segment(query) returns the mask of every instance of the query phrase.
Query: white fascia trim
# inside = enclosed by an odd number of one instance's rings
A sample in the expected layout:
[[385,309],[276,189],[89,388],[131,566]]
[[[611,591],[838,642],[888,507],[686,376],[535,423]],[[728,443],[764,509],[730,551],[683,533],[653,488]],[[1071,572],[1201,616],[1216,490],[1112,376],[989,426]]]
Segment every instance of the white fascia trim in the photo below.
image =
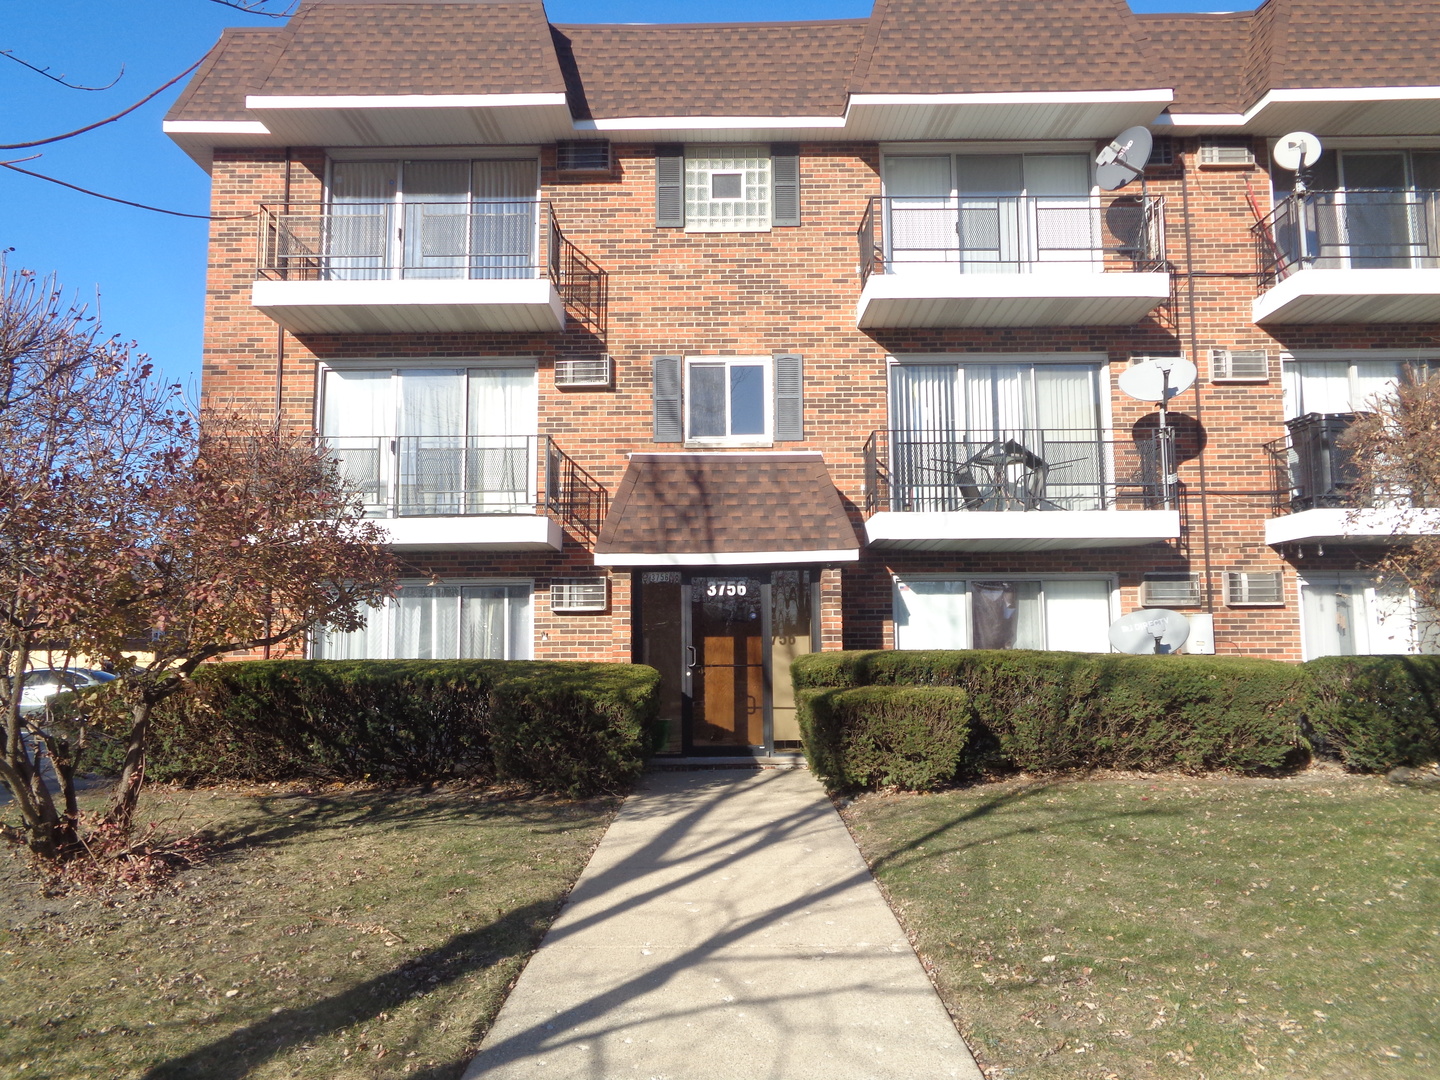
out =
[[1173,99],[1173,90],[1156,88],[1136,91],[1074,91],[917,94],[851,94],[848,106],[929,105],[1017,105],[1154,103],[1158,105],[1168,105]]
[[1155,121],[1156,126],[1183,127],[1207,127],[1240,126],[1246,124],[1247,118],[1244,113],[1219,113],[1215,114],[1195,113],[1165,113]]
[[291,109],[305,110],[324,109],[370,109],[463,108],[485,108],[531,106],[565,106],[567,102],[564,93],[525,93],[519,94],[421,95],[331,95],[275,96],[247,95],[245,108],[257,111]]
[[1347,509],[1343,508],[1316,508],[1264,521],[1266,542],[1270,546],[1305,542],[1386,541],[1403,542],[1407,537],[1435,535],[1440,529],[1440,508]]
[[842,129],[845,125],[845,117],[701,116],[664,116],[660,117],[629,117],[574,121],[576,131],[619,131],[684,130],[781,129],[804,129],[825,128]]
[[860,553],[857,549],[824,549],[793,551],[766,551],[709,553],[689,552],[657,554],[653,553],[596,553],[594,557],[596,566],[714,566],[858,562]]
[[167,121],[162,122],[162,131],[167,134],[268,135],[272,133],[263,123],[256,121]]

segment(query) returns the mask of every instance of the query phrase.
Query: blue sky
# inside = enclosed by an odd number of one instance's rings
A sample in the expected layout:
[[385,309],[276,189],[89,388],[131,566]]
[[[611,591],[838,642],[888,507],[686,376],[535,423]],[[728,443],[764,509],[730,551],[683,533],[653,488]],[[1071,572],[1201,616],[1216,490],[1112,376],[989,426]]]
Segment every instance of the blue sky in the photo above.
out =
[[[9,265],[55,274],[67,290],[98,308],[107,331],[132,339],[171,377],[191,385],[198,378],[205,265],[206,222],[165,216],[98,200],[0,168],[0,249],[12,248]],[[0,49],[82,85],[105,85],[124,67],[124,75],[112,89],[94,92],[67,89],[0,57],[0,143],[11,144],[69,131],[120,111],[198,60],[226,26],[276,24],[208,0],[151,0],[143,4],[98,0],[0,0]],[[124,119],[72,140],[24,151],[0,151],[0,161],[42,154],[23,167],[125,199],[197,214],[206,213],[208,177],[160,132],[161,119],[184,81]],[[554,22],[696,22],[694,4],[671,0],[547,0],[547,11]],[[870,10],[869,0],[734,0],[724,8],[726,21],[864,17]],[[1255,6],[1245,0],[1131,0],[1135,10],[1238,10]]]

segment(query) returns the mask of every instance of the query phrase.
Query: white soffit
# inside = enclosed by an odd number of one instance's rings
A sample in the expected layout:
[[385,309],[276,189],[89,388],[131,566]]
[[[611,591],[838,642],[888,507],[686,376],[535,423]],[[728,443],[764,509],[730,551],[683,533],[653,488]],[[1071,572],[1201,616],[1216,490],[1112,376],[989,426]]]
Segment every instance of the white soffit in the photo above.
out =
[[1230,131],[1276,137],[1292,130],[1312,130],[1324,136],[1428,135],[1440,130],[1440,86],[1273,89],[1245,113],[1171,113],[1162,121],[1168,127],[1193,131]]
[[1109,138],[1124,127],[1151,124],[1174,97],[1170,88],[1135,91],[1091,92],[1008,92],[961,94],[853,94],[847,110],[845,136],[866,141],[900,140]]
[[826,549],[783,551],[754,551],[713,553],[699,552],[647,553],[595,553],[594,558],[596,566],[634,566],[639,567],[662,566],[746,566],[755,565],[859,562],[859,548],[851,549]]
[[471,143],[522,143],[549,142],[569,137],[575,132],[564,93],[539,94],[459,95],[327,96],[247,96],[246,105],[275,137],[288,145],[383,146]]
[[1373,509],[1318,508],[1265,520],[1266,543],[1272,546],[1294,543],[1366,543],[1371,544],[1398,543],[1411,536],[1432,536],[1440,531],[1440,508]]

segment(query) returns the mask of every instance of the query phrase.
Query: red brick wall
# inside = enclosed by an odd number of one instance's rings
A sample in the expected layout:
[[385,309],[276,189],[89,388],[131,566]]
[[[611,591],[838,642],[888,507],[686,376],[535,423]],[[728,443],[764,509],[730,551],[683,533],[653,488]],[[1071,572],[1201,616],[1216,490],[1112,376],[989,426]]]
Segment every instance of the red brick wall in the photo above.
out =
[[[295,151],[288,166],[278,153],[248,151],[216,154],[205,341],[204,391],[209,401],[270,413],[275,403],[277,349],[283,345],[282,415],[297,426],[313,425],[317,361],[358,357],[535,356],[539,363],[540,429],[614,493],[630,451],[651,450],[651,357],[661,354],[767,355],[780,349],[804,355],[806,441],[780,447],[822,451],[859,531],[863,526],[863,445],[870,431],[886,427],[886,355],[933,352],[1099,352],[1110,357],[1114,429],[1122,433],[1154,408],[1128,398],[1113,385],[1132,354],[1181,352],[1200,363],[1201,381],[1174,403],[1173,415],[1193,446],[1203,426],[1204,454],[1185,459],[1179,472],[1187,490],[1183,539],[1171,545],[1034,554],[865,552],[860,564],[823,575],[822,629],[825,648],[892,645],[891,574],[909,572],[1005,573],[1082,572],[1119,574],[1123,610],[1138,606],[1138,587],[1146,570],[1204,571],[1208,546],[1219,652],[1300,658],[1294,567],[1263,542],[1273,480],[1262,444],[1284,434],[1278,353],[1286,348],[1440,346],[1440,327],[1305,327],[1271,335],[1249,321],[1257,284],[1247,189],[1268,209],[1268,179],[1261,169],[1197,168],[1192,145],[1181,145],[1177,166],[1151,169],[1147,190],[1166,199],[1168,254],[1176,270],[1173,302],[1130,327],[858,331],[854,322],[859,290],[856,231],[868,198],[879,193],[879,149],[872,144],[816,144],[801,147],[803,226],[762,233],[702,234],[654,227],[654,147],[620,144],[612,177],[577,181],[555,176],[551,151],[542,154],[542,186],[568,239],[609,273],[609,334],[603,343],[574,322],[565,334],[284,336],[248,303],[256,262],[258,204],[290,200],[319,200],[325,155],[317,149]],[[419,577],[525,576],[535,578],[536,657],[627,660],[630,656],[629,576],[612,572],[612,608],[602,615],[551,614],[545,589],[552,578],[596,575],[581,541],[569,535],[561,553],[439,553],[409,557]],[[1232,569],[1285,570],[1289,601],[1284,608],[1226,608],[1221,572]],[[1264,347],[1270,352],[1272,378],[1265,384],[1219,385],[1206,379],[1211,347]],[[556,358],[613,354],[618,372],[613,391],[559,392],[552,381]],[[1334,569],[1354,564],[1353,552],[1328,552],[1323,562]]]

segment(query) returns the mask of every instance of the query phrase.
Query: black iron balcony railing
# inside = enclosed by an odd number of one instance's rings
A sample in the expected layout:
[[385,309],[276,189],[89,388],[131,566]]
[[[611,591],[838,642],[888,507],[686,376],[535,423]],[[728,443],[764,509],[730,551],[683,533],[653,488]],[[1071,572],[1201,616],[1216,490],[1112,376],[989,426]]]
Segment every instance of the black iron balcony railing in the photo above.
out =
[[1288,196],[1253,227],[1261,291],[1297,271],[1309,267],[1336,269],[1411,268],[1440,268],[1440,192],[1429,190],[1314,190]]
[[545,436],[336,436],[323,439],[343,478],[363,502],[366,515],[375,518],[549,514],[588,541],[596,538],[608,508],[608,494],[603,486]]
[[1155,430],[1133,439],[1103,439],[1095,430],[1052,430],[971,430],[946,434],[875,430],[864,445],[867,515],[882,511],[929,512],[969,511],[984,512],[1177,509],[1182,492],[1176,478],[1173,430]]
[[1064,271],[1139,272],[1164,270],[1166,263],[1162,198],[1156,196],[1107,194],[1099,196],[964,196],[957,198],[871,197],[857,232],[862,283],[873,273],[892,273],[925,266],[946,267],[965,274],[1010,274]]
[[468,201],[424,202],[291,203],[283,207],[261,206],[258,275],[270,280],[317,281],[550,279],[579,320],[603,332],[608,286],[607,273],[576,248],[562,233],[549,202],[536,199],[476,199]]

